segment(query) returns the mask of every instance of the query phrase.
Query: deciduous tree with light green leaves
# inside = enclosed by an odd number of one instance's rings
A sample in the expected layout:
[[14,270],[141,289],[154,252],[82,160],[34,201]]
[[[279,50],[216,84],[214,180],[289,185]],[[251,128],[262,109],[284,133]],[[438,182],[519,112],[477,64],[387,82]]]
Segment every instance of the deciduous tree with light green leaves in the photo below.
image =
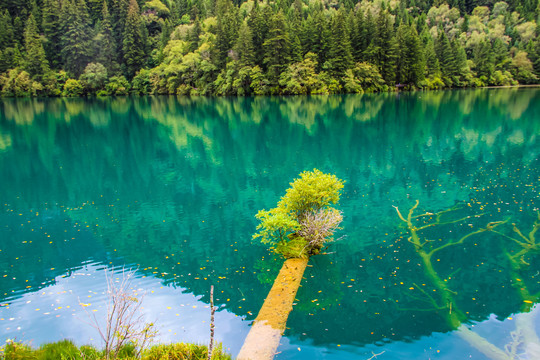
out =
[[284,196],[279,201],[276,208],[268,210],[262,210],[257,213],[256,218],[261,221],[257,228],[258,232],[253,235],[254,239],[260,238],[262,243],[271,244],[276,252],[288,258],[305,258],[319,253],[324,244],[333,240],[332,237],[342,220],[342,212],[331,206],[338,203],[344,183],[334,175],[324,173],[319,170],[315,169],[311,171],[305,171],[300,174],[300,178],[294,180]]

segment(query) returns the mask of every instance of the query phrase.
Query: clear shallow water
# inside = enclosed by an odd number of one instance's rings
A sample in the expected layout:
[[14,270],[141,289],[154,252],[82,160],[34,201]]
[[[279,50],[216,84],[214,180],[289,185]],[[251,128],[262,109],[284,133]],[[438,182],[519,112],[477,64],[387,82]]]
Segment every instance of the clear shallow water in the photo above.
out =
[[[323,359],[367,358],[383,351],[380,359],[421,358],[425,359],[486,358],[446,325],[444,310],[434,308],[425,294],[436,293],[393,206],[405,213],[419,199],[418,213],[443,211],[458,205],[449,215],[450,220],[471,216],[462,222],[427,229],[425,235],[437,244],[457,239],[494,221],[508,220],[497,229],[504,235],[485,232],[439,252],[433,260],[436,273],[448,282],[466,324],[502,350],[510,340],[517,316],[524,304],[507,253],[516,254],[520,246],[503,236],[514,236],[512,222],[528,235],[539,209],[540,91],[536,89],[494,89],[486,90],[352,96],[222,99],[159,97],[104,99],[4,99],[0,104],[0,315],[0,336],[40,343],[69,336],[84,344],[97,336],[84,322],[78,299],[92,295],[92,308],[103,312],[105,283],[103,268],[125,266],[137,269],[137,287],[146,292],[145,304],[150,322],[156,320],[163,341],[205,340],[208,332],[208,294],[211,283],[216,287],[218,339],[236,355],[282,262],[250,238],[256,225],[254,215],[259,209],[273,207],[295,176],[303,170],[317,168],[347,180],[340,207],[344,212],[343,239],[329,247],[326,255],[312,258],[289,321],[278,359]],[[530,265],[519,268],[519,280],[532,295],[540,291],[540,264],[537,253],[528,253],[524,259]],[[524,315],[539,321],[535,310]]]

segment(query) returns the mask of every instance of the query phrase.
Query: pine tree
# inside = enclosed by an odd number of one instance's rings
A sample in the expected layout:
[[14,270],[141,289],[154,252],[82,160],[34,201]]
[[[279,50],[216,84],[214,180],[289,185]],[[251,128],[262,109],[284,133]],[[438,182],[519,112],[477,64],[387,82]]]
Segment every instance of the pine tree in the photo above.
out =
[[414,26],[410,26],[402,24],[398,27],[397,34],[398,52],[396,74],[396,81],[399,83],[408,84],[418,86],[420,82],[424,77],[425,66],[424,53],[422,47],[422,43]]
[[49,72],[49,64],[46,58],[45,53],[38,30],[37,24],[32,13],[28,18],[24,34],[25,46],[26,54],[24,64],[24,69],[32,76],[38,79],[40,79]]
[[37,0],[30,0],[28,6],[28,10],[30,15],[33,15],[34,19],[35,19],[38,31],[38,33],[41,33],[41,28],[42,12],[36,1]]
[[435,51],[437,55],[439,62],[442,76],[449,79],[456,71],[457,66],[455,56],[452,47],[448,38],[446,34],[443,30],[440,30],[439,35],[435,44]]
[[427,76],[440,76],[440,66],[438,58],[435,49],[433,41],[430,36],[430,38],[424,46],[425,52],[425,59],[426,63],[425,74]]
[[216,46],[219,52],[219,57],[218,62],[223,65],[229,52],[233,47],[237,39],[239,26],[238,7],[234,6],[231,0],[218,0],[216,4],[217,27],[216,32]]
[[474,69],[476,72],[477,77],[487,79],[493,74],[495,68],[495,64],[494,55],[492,51],[491,45],[488,40],[483,40],[475,47],[473,53],[474,57],[473,59],[474,65]]
[[8,11],[6,10],[0,13],[0,50],[10,47],[14,46],[13,38],[14,34],[13,33],[13,27],[11,17]]
[[113,34],[115,41],[115,45],[117,50],[117,59],[120,64],[123,59],[123,39],[129,6],[129,0],[111,0],[112,2],[110,11],[111,17],[111,24],[113,27]]
[[102,15],[102,19],[99,25],[99,32],[95,42],[96,44],[96,61],[102,64],[107,69],[109,73],[114,73],[118,65],[115,61],[116,57],[115,53],[116,49],[111,22],[111,16],[108,10],[107,0],[103,1],[101,17]]
[[357,62],[361,62],[365,58],[363,57],[365,49],[367,48],[366,25],[364,14],[361,10],[356,10],[354,18],[353,29],[351,37],[351,43],[353,51],[354,59]]
[[23,61],[23,58],[20,52],[18,45],[15,45],[15,47],[10,47],[6,48],[1,52],[0,57],[0,72],[3,72],[9,69],[13,69],[19,67]]
[[313,31],[311,43],[311,52],[317,54],[317,63],[318,61],[317,72],[321,69],[329,59],[329,52],[331,45],[331,38],[330,27],[323,12],[321,11],[316,11],[313,17]]
[[130,0],[124,32],[123,43],[124,64],[126,65],[126,76],[131,79],[137,71],[141,69],[144,63],[145,57],[144,47],[145,47],[142,30],[142,19],[141,19],[139,6],[136,0]]
[[255,57],[251,30],[247,23],[248,22],[244,22],[240,28],[237,42],[236,43],[234,49],[238,56],[238,60],[241,66],[254,66],[254,57]]
[[86,7],[85,0],[75,0],[72,2],[68,0],[64,5],[62,12],[65,22],[63,27],[64,33],[62,37],[62,42],[63,46],[61,52],[65,66],[65,70],[77,77],[82,73],[84,69],[91,59],[91,34],[90,21]]
[[379,16],[376,23],[376,27],[377,31],[373,42],[374,48],[374,56],[375,64],[381,69],[381,73],[386,83],[390,84],[395,82],[396,61],[397,55],[397,44],[390,16],[386,10],[380,12]]
[[[251,31],[254,50],[254,60],[256,65],[262,65],[263,61],[263,51],[262,46],[265,40],[268,32],[268,19],[264,17],[263,11],[261,9],[259,5],[259,0],[254,0],[254,5],[249,17],[247,20],[247,23]],[[271,11],[268,6],[267,8]]]
[[[19,43],[17,44],[23,46],[24,34],[25,24],[22,19],[21,16],[18,16],[13,19],[13,36],[14,42]],[[25,14],[26,16],[26,11],[23,11]]]
[[508,50],[508,46],[500,39],[498,38],[493,41],[492,51],[494,58],[494,64],[496,70],[508,70],[508,66],[511,62]]
[[88,0],[87,6],[88,4],[89,15],[92,23],[96,23],[102,18],[103,0]]
[[280,11],[271,18],[270,27],[268,38],[263,45],[264,51],[264,62],[267,66],[270,79],[276,84],[282,71],[287,67],[291,60],[290,51],[290,40],[289,35],[286,29],[287,28],[285,18],[282,12]]
[[346,70],[352,67],[353,63],[352,49],[344,11],[340,10],[335,16],[332,23],[332,40],[330,52],[330,60],[332,65],[332,69],[335,76],[343,76]]
[[195,19],[194,25],[189,34],[190,47],[190,51],[195,51],[199,46],[200,34],[201,36],[202,31],[201,24],[199,20],[198,15]]
[[60,2],[57,0],[44,0],[42,14],[43,18],[42,23],[43,32],[47,40],[45,44],[45,49],[47,57],[50,61],[53,68],[60,68],[62,65],[62,58],[61,54],[62,46],[62,32],[61,9]]

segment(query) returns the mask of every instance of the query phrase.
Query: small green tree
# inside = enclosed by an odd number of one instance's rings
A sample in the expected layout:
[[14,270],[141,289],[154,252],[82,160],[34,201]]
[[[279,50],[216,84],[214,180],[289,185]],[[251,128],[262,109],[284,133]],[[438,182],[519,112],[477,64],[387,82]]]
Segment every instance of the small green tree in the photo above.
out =
[[63,89],[62,96],[69,97],[78,97],[82,95],[84,91],[84,87],[80,80],[73,79],[68,79],[64,85]]
[[332,236],[342,220],[342,212],[330,206],[338,203],[344,183],[334,175],[324,173],[315,169],[311,171],[305,171],[300,174],[300,178],[294,180],[285,194],[278,203],[277,207],[270,210],[262,210],[257,213],[256,218],[261,221],[257,228],[258,232],[253,235],[253,239],[260,238],[262,243],[275,245],[275,251],[289,258],[298,257],[303,258],[318,254],[325,242],[332,241]]
[[105,67],[100,63],[89,63],[86,67],[83,74],[79,77],[85,89],[90,93],[94,93],[99,90],[103,88],[107,79],[107,71]]

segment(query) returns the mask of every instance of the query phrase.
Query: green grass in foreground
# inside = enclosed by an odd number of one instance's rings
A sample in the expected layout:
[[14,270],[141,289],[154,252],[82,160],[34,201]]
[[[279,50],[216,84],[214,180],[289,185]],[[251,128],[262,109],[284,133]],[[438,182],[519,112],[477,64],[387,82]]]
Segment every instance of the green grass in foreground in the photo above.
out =
[[[41,360],[98,360],[107,359],[103,350],[99,350],[91,346],[77,346],[70,340],[62,340],[57,342],[44,344],[35,349],[24,343],[8,340],[0,349],[0,360],[20,360],[24,359]],[[154,360],[206,360],[208,356],[207,353],[207,346],[187,343],[174,343],[176,344],[156,345],[151,347],[143,351],[141,356],[137,357],[135,347],[130,344],[123,347],[117,357],[111,357],[108,359],[131,359]],[[230,360],[231,356],[223,352],[220,344],[214,348],[212,359],[217,360]]]

